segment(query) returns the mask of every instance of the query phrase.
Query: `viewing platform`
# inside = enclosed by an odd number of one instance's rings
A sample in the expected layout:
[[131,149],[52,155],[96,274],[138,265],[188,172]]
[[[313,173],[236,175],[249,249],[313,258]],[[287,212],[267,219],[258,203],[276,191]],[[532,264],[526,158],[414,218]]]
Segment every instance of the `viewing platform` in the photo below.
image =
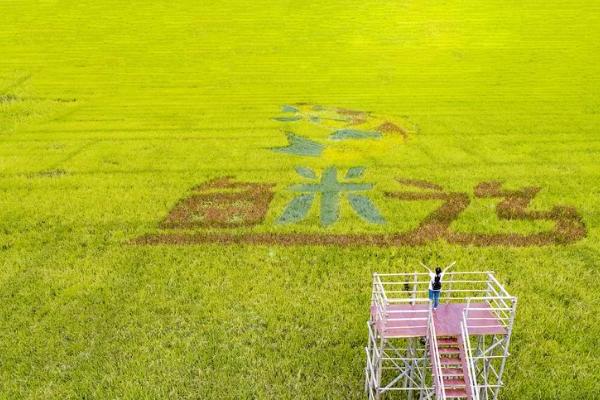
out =
[[498,281],[492,272],[447,272],[443,278],[439,306],[434,311],[427,295],[431,276],[427,273],[374,274],[370,314],[365,387],[370,399],[390,398],[407,399],[496,399],[501,386],[516,309],[516,300]]
[[[468,326],[470,335],[506,334],[507,330],[503,325],[501,320],[487,303],[452,303],[448,304],[440,304],[436,311],[431,314],[438,336],[456,336],[460,334],[460,327],[465,311],[468,310],[469,320],[470,325]],[[387,309],[389,318],[385,319],[376,319],[378,323],[377,328],[385,338],[402,337],[419,337],[427,335],[427,325],[422,324],[428,320],[419,318],[419,315],[429,315],[429,304],[406,305],[402,304],[391,304]],[[377,307],[371,307],[372,317],[376,317]]]

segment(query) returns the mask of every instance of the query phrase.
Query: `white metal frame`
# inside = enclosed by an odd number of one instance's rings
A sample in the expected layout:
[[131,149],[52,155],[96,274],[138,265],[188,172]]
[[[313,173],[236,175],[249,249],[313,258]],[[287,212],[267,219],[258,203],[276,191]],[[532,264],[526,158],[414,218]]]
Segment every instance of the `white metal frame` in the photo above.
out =
[[471,395],[473,400],[479,400],[480,389],[477,383],[474,363],[470,341],[470,336],[468,332],[468,327],[466,319],[466,314],[463,314],[463,319],[460,324],[461,332],[461,337],[465,354],[467,358],[468,377],[469,381],[468,383]]
[[433,363],[432,368],[433,373],[434,387],[436,399],[446,400],[446,396],[443,377],[441,367],[441,363],[435,327],[431,313],[430,314],[429,320],[428,335],[429,343],[431,344],[430,349],[431,355],[431,359]]
[[[445,399],[438,352],[437,339],[432,317],[431,303],[427,296],[430,277],[428,273],[373,274],[372,305],[374,309],[368,324],[369,340],[366,348],[367,360],[365,371],[365,389],[370,400],[377,400],[394,392],[395,398],[412,399]],[[462,344],[466,355],[469,375],[469,389],[474,400],[496,400],[501,387],[516,310],[516,298],[510,295],[490,271],[478,272],[446,272],[442,288],[440,303],[466,303],[461,324]],[[411,322],[407,329],[413,329],[418,326],[426,329],[427,335],[419,338],[400,334],[392,335],[386,328],[388,322],[394,322],[394,332],[402,331],[401,321]],[[469,335],[469,329],[481,327],[495,327],[500,325],[506,333],[498,335]],[[476,317],[473,312],[480,310],[480,303],[486,303],[485,310],[493,312],[495,318]],[[394,311],[390,306],[395,304],[428,305],[412,310]]]

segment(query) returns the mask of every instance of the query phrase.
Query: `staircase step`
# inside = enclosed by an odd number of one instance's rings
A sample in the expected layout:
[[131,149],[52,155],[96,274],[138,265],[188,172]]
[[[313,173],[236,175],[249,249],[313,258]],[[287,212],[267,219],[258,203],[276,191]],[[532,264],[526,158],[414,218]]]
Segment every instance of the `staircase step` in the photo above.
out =
[[455,358],[443,357],[445,358],[440,358],[440,362],[442,367],[444,367],[450,365],[457,365],[462,367],[462,360],[458,359],[460,358]]
[[445,394],[447,398],[468,398],[468,396],[465,389],[445,389]]
[[464,378],[463,368],[452,368],[442,367],[442,376],[445,377],[457,377]]
[[437,338],[438,345],[454,345],[458,344],[458,338],[456,337],[445,337],[443,338]]
[[455,347],[442,347],[438,349],[438,350],[440,354],[460,354],[460,349]]
[[464,379],[456,379],[451,378],[449,379],[443,379],[444,387],[449,388],[464,388],[466,387],[466,383]]

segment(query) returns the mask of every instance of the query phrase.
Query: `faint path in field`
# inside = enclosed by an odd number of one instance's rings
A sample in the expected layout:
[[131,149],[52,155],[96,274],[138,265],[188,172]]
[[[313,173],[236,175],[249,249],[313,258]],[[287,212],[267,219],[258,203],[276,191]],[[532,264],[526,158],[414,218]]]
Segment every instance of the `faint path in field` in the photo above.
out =
[[73,151],[68,154],[64,158],[38,172],[41,173],[44,171],[57,169],[59,167],[64,163],[69,161],[83,152],[101,141],[101,139],[94,139],[96,140],[91,140],[85,143]]
[[19,87],[29,80],[30,79],[31,79],[32,74],[28,74],[21,77],[10,83],[6,86],[2,88],[0,88],[0,94],[6,94],[7,92]]

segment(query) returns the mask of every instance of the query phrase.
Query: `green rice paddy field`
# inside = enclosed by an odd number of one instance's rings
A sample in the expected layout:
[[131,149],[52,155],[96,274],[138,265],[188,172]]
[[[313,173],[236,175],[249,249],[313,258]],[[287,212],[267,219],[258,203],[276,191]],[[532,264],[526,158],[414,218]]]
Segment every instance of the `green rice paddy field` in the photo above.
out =
[[[443,264],[456,260],[458,271],[492,270],[520,300],[501,399],[591,399],[600,397],[598,298],[600,255],[600,4],[595,1],[429,1],[151,1],[10,1],[0,1],[0,398],[63,399],[361,399],[372,272],[413,272],[420,263]],[[458,193],[469,204],[453,216],[442,214],[428,232],[395,242],[392,235],[416,230],[441,203],[437,193]],[[503,198],[480,195],[486,187],[508,198],[508,217],[495,212]],[[393,192],[413,192],[414,200],[394,198]]]

